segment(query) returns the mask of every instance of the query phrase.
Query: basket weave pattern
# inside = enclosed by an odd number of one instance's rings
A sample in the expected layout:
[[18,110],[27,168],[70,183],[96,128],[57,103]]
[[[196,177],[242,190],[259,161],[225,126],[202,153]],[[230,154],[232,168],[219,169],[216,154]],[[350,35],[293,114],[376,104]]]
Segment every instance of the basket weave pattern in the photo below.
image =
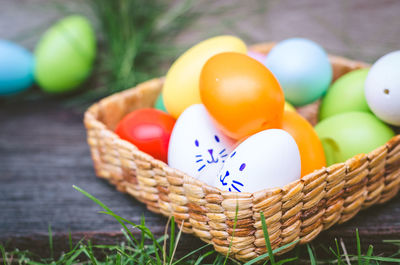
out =
[[[368,154],[359,154],[343,163],[320,169],[304,177],[281,188],[268,189],[253,193],[234,193],[221,191],[168,166],[164,163],[139,150],[132,144],[119,138],[113,131],[124,115],[138,108],[152,107],[162,87],[163,79],[154,79],[131,89],[110,96],[91,106],[85,114],[84,121],[87,131],[87,140],[91,150],[96,175],[109,181],[120,191],[128,193],[147,205],[148,210],[168,216],[174,216],[177,223],[183,225],[183,232],[192,233],[204,241],[212,244],[217,251],[226,254],[231,243],[231,255],[239,260],[246,261],[267,252],[260,219],[260,212],[264,211],[272,248],[274,249],[297,240],[289,249],[283,249],[281,253],[287,252],[298,243],[303,244],[312,240],[322,231],[337,223],[342,223],[354,217],[359,211],[372,205],[386,202],[398,193],[400,182],[400,135],[395,136],[387,143]],[[330,56],[334,72],[334,79],[352,70],[367,66],[366,64],[339,57]],[[301,114],[315,124],[318,106],[315,104],[299,110]],[[267,53],[274,43],[254,45],[251,50]],[[235,218],[237,213],[236,227],[234,232]]]

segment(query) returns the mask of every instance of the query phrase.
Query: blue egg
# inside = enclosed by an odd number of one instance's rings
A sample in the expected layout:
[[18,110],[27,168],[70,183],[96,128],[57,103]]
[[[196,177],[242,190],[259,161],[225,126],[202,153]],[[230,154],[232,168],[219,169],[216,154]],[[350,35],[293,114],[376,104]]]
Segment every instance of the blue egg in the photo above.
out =
[[278,43],[270,52],[265,60],[265,64],[276,77],[281,85],[285,95],[285,99],[296,106],[302,106],[313,102],[320,98],[327,90],[332,80],[332,67],[329,61],[328,55],[322,47],[313,41],[301,38],[291,38]]
[[24,90],[31,86],[33,84],[34,76],[33,78],[34,66],[34,58],[32,54],[28,51],[22,47],[16,44],[9,41],[4,40],[0,40],[0,96],[7,95],[15,94]]

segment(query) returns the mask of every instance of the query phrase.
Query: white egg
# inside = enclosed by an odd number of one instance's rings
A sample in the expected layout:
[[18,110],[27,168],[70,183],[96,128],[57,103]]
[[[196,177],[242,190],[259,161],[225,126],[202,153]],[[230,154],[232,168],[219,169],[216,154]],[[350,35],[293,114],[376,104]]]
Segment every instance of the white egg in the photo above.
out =
[[189,107],[181,114],[176,122],[171,135],[168,151],[168,162],[169,166],[179,170],[210,185],[212,185],[228,155],[233,149],[233,141],[221,133],[214,125],[205,107],[201,104],[196,104]]
[[400,126],[400,50],[387,54],[374,63],[369,72],[365,84],[365,95],[369,106],[373,113],[382,120],[390,124]]
[[279,129],[272,129],[263,131],[251,136],[239,145],[229,156],[214,183],[215,186],[222,190],[236,192],[254,192],[268,188],[282,187],[287,184],[300,178],[301,171],[300,154],[296,142],[289,133]]

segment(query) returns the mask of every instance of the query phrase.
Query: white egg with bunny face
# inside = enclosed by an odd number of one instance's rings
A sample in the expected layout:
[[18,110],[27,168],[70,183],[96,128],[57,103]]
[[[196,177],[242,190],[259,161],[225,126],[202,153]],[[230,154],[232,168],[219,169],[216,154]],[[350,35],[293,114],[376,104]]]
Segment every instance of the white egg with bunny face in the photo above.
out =
[[214,125],[205,107],[201,104],[196,104],[187,108],[179,117],[174,126],[170,139],[168,151],[168,163],[170,167],[177,169],[185,173],[210,185],[213,185],[214,181],[227,157],[233,148],[233,141],[221,133]]
[[229,156],[214,183],[215,186],[224,191],[241,192],[254,192],[268,188],[282,187],[300,178],[301,171],[300,154],[296,143],[292,136],[283,130],[277,129],[270,129],[258,133],[251,136],[241,143]]
[[400,126],[400,50],[387,54],[374,63],[369,72],[365,84],[365,94],[369,107],[377,117],[386,122],[393,125]]

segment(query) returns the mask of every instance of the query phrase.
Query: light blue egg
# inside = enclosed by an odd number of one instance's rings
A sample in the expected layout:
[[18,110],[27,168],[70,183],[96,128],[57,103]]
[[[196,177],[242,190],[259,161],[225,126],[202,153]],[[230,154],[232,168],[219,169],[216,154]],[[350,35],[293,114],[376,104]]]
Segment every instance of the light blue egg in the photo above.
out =
[[32,54],[24,48],[16,44],[9,41],[4,40],[0,40],[0,96],[7,95],[15,94],[24,90],[31,86],[33,83],[34,62],[34,58]]
[[322,47],[313,41],[301,38],[291,38],[278,43],[270,52],[267,56],[265,64],[276,77],[281,85],[285,95],[285,99],[296,106],[302,106],[313,102],[320,98],[327,90],[332,80],[332,67],[329,61],[328,55]]

